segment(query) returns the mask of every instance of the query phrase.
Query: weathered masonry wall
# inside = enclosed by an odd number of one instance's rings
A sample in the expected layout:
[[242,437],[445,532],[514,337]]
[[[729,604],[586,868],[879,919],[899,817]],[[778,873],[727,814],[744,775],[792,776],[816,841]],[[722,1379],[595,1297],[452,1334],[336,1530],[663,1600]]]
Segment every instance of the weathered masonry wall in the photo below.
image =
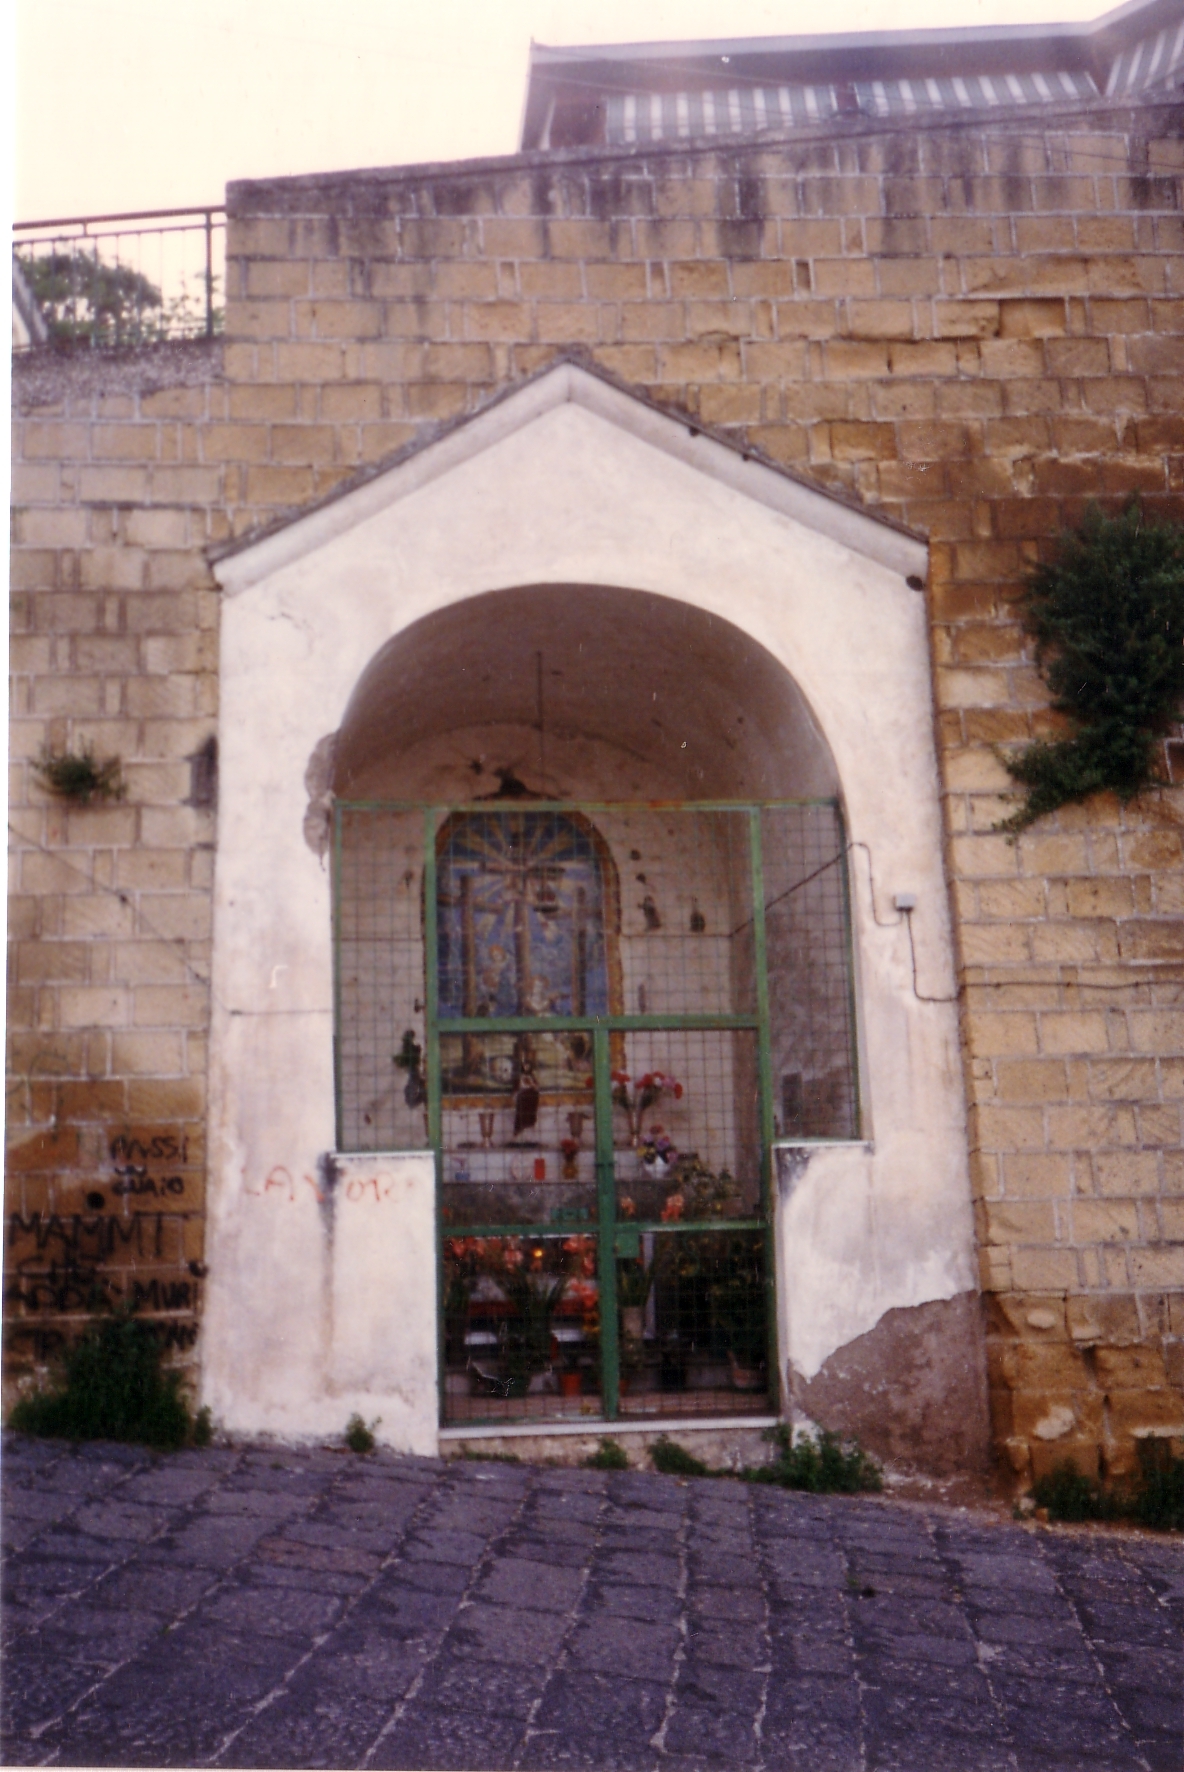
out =
[[[206,1048],[215,776],[208,746],[215,732],[217,600],[201,549],[223,531],[223,468],[198,462],[197,428],[220,403],[218,348],[167,348],[123,363],[23,358],[14,363],[14,529],[10,804],[11,878],[4,1273],[6,1374],[11,1380],[54,1353],[97,1303],[133,1302],[154,1319],[176,1359],[192,1358],[203,1282]],[[44,792],[31,765],[44,750],[86,746],[121,760],[127,797],[88,807],[67,807]]]
[[1036,550],[1096,497],[1118,501],[1137,489],[1150,509],[1184,515],[1182,109],[1067,116],[1047,125],[902,129],[729,153],[600,155],[510,168],[231,188],[232,317],[226,364],[248,478],[235,529],[329,487],[336,478],[578,344],[603,368],[926,532],[949,866],[962,964],[963,1029],[997,1433],[1021,1474],[1065,1457],[1124,1468],[1139,1430],[1184,1430],[1184,1171],[1179,1167],[1184,1038],[1180,788],[1124,810],[1104,801],[1044,822],[1014,845],[993,832],[1007,780],[992,747],[1046,729],[1045,697],[1009,601]]
[[[123,806],[67,816],[45,807],[18,759],[13,815],[19,834],[13,1075],[19,1226],[69,1200],[110,1189],[109,1145],[119,1128],[200,1126],[204,987],[189,975],[133,981],[124,955],[200,968],[209,815],[186,805],[188,756],[209,732],[214,687],[203,645],[215,621],[201,547],[288,514],[573,347],[622,380],[913,526],[931,538],[930,607],[948,865],[960,962],[962,1024],[997,1435],[1021,1477],[1069,1456],[1087,1468],[1127,1469],[1138,1433],[1184,1434],[1184,1002],[1184,786],[1168,785],[1127,809],[1103,799],[1043,821],[1013,844],[994,831],[1008,782],[993,748],[1048,729],[1047,700],[1012,605],[1026,567],[1094,496],[1115,505],[1137,490],[1149,511],[1184,518],[1184,108],[1169,104],[905,127],[853,124],[750,149],[598,151],[459,167],[231,186],[224,378],[169,394],[70,392],[28,413],[18,434],[18,690],[19,760],[45,740],[89,733],[143,771]],[[119,903],[120,866],[152,871],[166,854],[174,873]],[[159,757],[143,748],[159,719],[175,747]],[[195,925],[159,922],[162,899]]]

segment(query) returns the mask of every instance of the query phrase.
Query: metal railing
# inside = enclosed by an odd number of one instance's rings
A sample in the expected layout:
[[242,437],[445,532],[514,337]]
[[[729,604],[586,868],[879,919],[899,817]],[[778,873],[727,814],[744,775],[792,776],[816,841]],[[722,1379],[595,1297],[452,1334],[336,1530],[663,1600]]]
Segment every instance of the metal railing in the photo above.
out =
[[218,301],[224,287],[225,209],[221,206],[127,212],[16,223],[13,230],[13,349],[37,347],[119,349],[182,338],[213,337],[223,329],[223,310]]

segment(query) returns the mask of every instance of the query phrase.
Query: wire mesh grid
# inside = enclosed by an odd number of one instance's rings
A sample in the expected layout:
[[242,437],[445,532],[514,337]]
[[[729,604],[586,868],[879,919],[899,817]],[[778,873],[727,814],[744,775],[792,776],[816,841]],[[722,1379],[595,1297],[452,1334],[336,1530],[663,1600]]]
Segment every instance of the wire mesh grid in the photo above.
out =
[[580,1236],[446,1237],[443,1244],[444,1420],[450,1423],[601,1415],[600,1300],[594,1237]]
[[429,1144],[425,1058],[425,999],[423,933],[423,813],[342,807],[338,809],[336,873],[338,1128],[340,1148],[349,1151],[382,1151],[423,1148]]
[[670,1417],[761,1412],[769,1407],[768,1342],[764,1231],[731,1229],[700,1233],[661,1231],[639,1233],[637,1255],[618,1260],[620,1410],[623,1416],[649,1415]]
[[743,809],[612,810],[596,818],[619,874],[621,999],[620,1013],[639,1015],[753,1014],[756,1006],[751,970],[737,969],[734,930],[751,920],[752,886],[748,812]]
[[752,1013],[755,1007],[751,973],[735,969],[734,929],[752,916],[748,816],[744,810],[609,810],[596,813],[549,810],[455,812],[446,819],[438,835],[439,1011],[441,1018],[482,1016]]
[[768,807],[761,812],[766,954],[770,1010],[769,1027],[775,1133],[786,1138],[857,1138],[858,1104],[844,837],[837,807],[824,805]]
[[632,1030],[621,1037],[624,1065],[612,1072],[611,1106],[617,1218],[623,1222],[671,1222],[756,1216],[761,1210],[761,1146],[757,1030],[648,1030]]
[[[598,1417],[604,1415],[601,1290],[594,1237],[574,1236],[445,1237],[443,1248],[444,1421],[449,1424]],[[616,1259],[617,1327],[615,1361],[620,1415],[670,1418],[765,1412],[769,1404],[764,1236],[760,1230],[724,1229],[701,1233],[658,1231],[638,1233],[636,1253]]]
[[[597,1193],[594,1141],[594,1097],[591,1074],[591,1031],[562,1033],[444,1035],[440,1041],[443,1079],[440,1207],[443,1224],[472,1227],[571,1224],[597,1219]],[[476,1094],[469,1088],[473,1077],[489,1079],[489,1087]],[[463,1073],[464,1085],[458,1090],[455,1080]]]
[[[605,1413],[682,1415],[757,1411],[769,1407],[766,1164],[768,1130],[787,1137],[854,1136],[858,1117],[843,839],[837,808],[824,804],[759,808],[438,808],[338,808],[338,1079],[343,1144],[350,1149],[422,1148],[437,1127],[443,1272],[444,1414],[446,1421],[515,1420]],[[426,930],[435,926],[435,1021],[427,1017]],[[607,1026],[608,1066],[597,1071],[595,1028]],[[439,1077],[439,1101],[427,1102],[428,1078]],[[762,1105],[762,1078],[771,1076],[773,1101]],[[604,1276],[598,1263],[611,1248],[614,1267]],[[764,918],[753,915],[762,876]]]

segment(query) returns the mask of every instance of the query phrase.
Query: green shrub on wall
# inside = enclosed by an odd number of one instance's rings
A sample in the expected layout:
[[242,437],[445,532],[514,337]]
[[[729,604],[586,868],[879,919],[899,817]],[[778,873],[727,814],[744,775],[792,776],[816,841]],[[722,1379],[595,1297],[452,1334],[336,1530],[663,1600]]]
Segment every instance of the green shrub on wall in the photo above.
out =
[[1065,737],[1035,743],[1002,759],[1011,775],[1027,789],[1025,803],[999,828],[1017,831],[1060,806],[1108,789],[1126,802],[1155,781],[1158,740],[1184,713],[1184,533],[1147,522],[1134,502],[1118,517],[1108,518],[1095,507],[1088,512],[1080,530],[1063,535],[1056,560],[1037,567],[1024,592],[1025,623],[1037,640],[1036,662],[1053,694],[1053,707],[1069,719],[1071,730]]

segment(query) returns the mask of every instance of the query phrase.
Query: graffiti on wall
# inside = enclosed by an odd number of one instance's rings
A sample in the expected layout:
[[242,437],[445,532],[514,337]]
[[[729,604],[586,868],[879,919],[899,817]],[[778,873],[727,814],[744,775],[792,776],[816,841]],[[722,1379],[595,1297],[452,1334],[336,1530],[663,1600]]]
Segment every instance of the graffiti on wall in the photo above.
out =
[[111,1140],[109,1150],[114,1176],[110,1190],[117,1198],[180,1197],[185,1193],[185,1177],[180,1171],[188,1162],[188,1137],[165,1134],[142,1140],[121,1134]]
[[132,1308],[156,1319],[156,1335],[166,1349],[186,1352],[195,1345],[206,1270],[193,1231],[200,1203],[200,1173],[194,1163],[189,1134],[182,1129],[150,1129],[137,1132],[122,1128],[105,1139],[104,1159],[93,1172],[66,1173],[45,1163],[50,1206],[20,1208],[10,1201],[4,1232],[4,1286],[5,1344],[8,1355],[46,1361],[69,1341],[69,1325],[58,1322],[113,1308]]
[[243,1170],[243,1189],[247,1197],[290,1205],[311,1198],[322,1208],[335,1198],[353,1204],[369,1201],[377,1204],[392,1199],[411,1184],[405,1179],[384,1171],[349,1176],[339,1188],[341,1165],[335,1158],[325,1156],[318,1163],[318,1177],[305,1173],[298,1178],[283,1164],[274,1165],[261,1182],[253,1182]]

